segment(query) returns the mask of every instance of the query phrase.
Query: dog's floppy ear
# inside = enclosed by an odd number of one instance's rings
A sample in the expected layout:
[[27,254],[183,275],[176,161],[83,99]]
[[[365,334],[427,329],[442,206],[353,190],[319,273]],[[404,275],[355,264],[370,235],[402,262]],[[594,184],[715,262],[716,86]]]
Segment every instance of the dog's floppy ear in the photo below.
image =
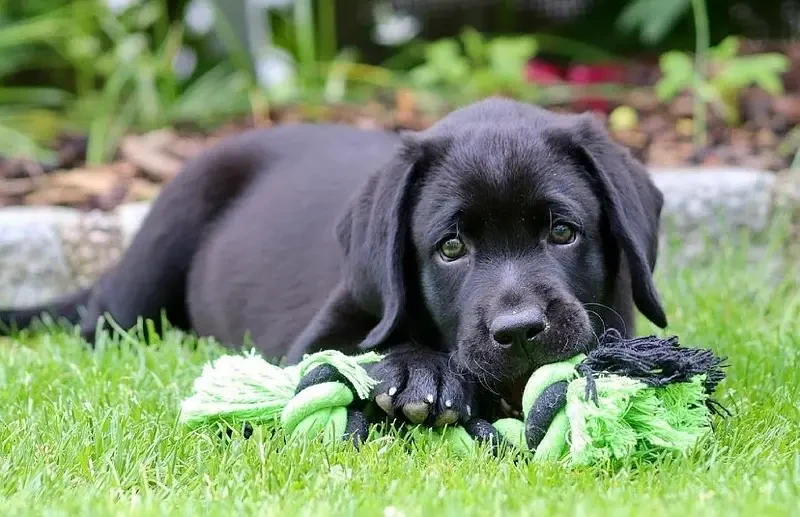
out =
[[424,155],[421,143],[409,133],[403,135],[403,141],[394,156],[384,167],[371,177],[353,201],[336,228],[338,239],[344,253],[344,285],[352,299],[360,308],[378,321],[359,346],[364,349],[372,348],[382,343],[395,330],[402,318],[407,295],[404,266],[409,230],[412,187],[421,173]]
[[663,201],[663,195],[654,184],[644,166],[635,159],[626,148],[612,141],[603,125],[594,116],[586,114],[575,117],[576,124],[570,131],[595,185],[605,208],[611,232],[625,256],[630,271],[633,299],[638,309],[652,322],[663,329],[667,326],[667,319],[654,283],[652,274],[655,268],[658,252],[658,237]]

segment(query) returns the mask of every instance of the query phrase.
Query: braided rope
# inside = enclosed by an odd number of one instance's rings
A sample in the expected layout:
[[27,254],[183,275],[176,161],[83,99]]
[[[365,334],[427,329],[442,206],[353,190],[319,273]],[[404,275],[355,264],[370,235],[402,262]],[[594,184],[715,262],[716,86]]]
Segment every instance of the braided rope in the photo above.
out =
[[569,420],[565,410],[567,385],[579,376],[576,367],[586,356],[580,355],[569,360],[544,366],[536,370],[527,383],[523,395],[523,420],[512,418],[501,419],[493,423],[479,419],[474,419],[463,426],[450,427],[439,431],[443,438],[454,446],[457,452],[462,454],[471,453],[477,442],[488,443],[495,453],[501,446],[509,446],[516,450],[533,452],[533,460],[538,461],[561,458],[567,449],[567,436],[569,432]]
[[325,382],[307,387],[295,395],[287,404],[281,414],[281,423],[287,433],[293,436],[315,436],[322,433],[324,442],[344,436],[347,423],[347,408],[354,400],[353,392],[342,382]]
[[[528,379],[522,397],[523,419],[507,418],[491,422],[475,418],[463,424],[434,430],[462,454],[473,453],[476,443],[488,443],[495,453],[503,445],[532,454],[533,461],[558,460],[569,456],[572,463],[587,463],[663,450],[688,450],[709,428],[709,417],[716,412],[709,396],[723,376],[724,361],[709,351],[681,348],[676,338],[660,339],[653,336],[624,340],[618,334],[606,333],[597,350],[539,368]],[[330,350],[306,356],[298,365],[285,368],[272,365],[253,354],[220,358],[207,366],[194,385],[194,394],[181,404],[181,421],[193,426],[216,421],[276,424],[291,438],[311,439],[321,437],[325,444],[351,439],[358,446],[370,433],[369,421],[361,411],[376,383],[362,366],[381,359],[376,353],[352,357]]]

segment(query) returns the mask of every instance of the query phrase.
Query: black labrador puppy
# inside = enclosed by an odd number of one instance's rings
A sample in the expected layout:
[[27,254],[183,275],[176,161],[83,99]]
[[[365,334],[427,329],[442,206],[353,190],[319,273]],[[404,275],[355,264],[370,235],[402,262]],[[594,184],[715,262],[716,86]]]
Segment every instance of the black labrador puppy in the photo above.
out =
[[375,400],[389,414],[431,426],[463,421],[482,410],[475,403],[502,395],[510,406],[520,406],[521,385],[534,368],[590,348],[601,331],[613,327],[628,335],[634,332],[635,307],[658,327],[667,323],[653,280],[662,198],[642,165],[610,139],[602,125],[589,115],[561,115],[510,100],[488,99],[454,112],[426,131],[404,135],[328,125],[296,125],[248,132],[231,138],[195,159],[161,193],[126,254],[93,287],[46,306],[0,313],[0,321],[24,326],[43,312],[80,324],[85,338],[92,340],[99,316],[108,315],[126,329],[142,317],[159,321],[163,310],[172,324],[238,347],[248,336],[266,356],[299,360],[303,354],[333,347],[350,353],[374,349],[389,355],[372,372],[381,382]]

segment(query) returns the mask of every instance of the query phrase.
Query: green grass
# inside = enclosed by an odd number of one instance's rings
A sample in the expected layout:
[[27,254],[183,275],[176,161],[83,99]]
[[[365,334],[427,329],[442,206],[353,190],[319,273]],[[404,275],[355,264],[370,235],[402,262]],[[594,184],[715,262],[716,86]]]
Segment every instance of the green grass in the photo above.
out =
[[686,344],[710,346],[729,358],[728,378],[721,387],[721,399],[735,414],[730,420],[719,421],[715,436],[686,458],[666,458],[654,464],[633,465],[614,472],[596,468],[570,470],[554,465],[539,465],[481,454],[458,460],[448,448],[424,441],[413,446],[393,435],[379,439],[355,454],[344,446],[328,452],[315,445],[287,447],[257,431],[253,438],[223,441],[213,432],[189,432],[177,424],[177,408],[205,361],[225,351],[172,332],[158,346],[144,347],[119,337],[105,341],[93,354],[70,334],[54,332],[24,335],[0,344],[0,515],[311,515],[415,516],[420,515],[679,515],[791,515],[800,505],[800,295],[796,276],[770,274],[765,261],[747,262],[745,242],[710,247],[709,257],[690,268],[663,263],[658,279],[673,325],[669,333],[678,333]]

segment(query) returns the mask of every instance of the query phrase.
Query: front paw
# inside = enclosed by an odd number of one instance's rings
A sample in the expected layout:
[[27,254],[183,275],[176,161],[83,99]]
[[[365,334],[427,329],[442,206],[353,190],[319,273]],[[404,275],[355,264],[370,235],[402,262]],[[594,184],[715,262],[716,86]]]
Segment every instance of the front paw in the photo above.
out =
[[373,392],[376,404],[390,417],[402,417],[415,424],[421,424],[437,427],[468,421],[472,415],[474,395],[474,385],[470,377],[459,371],[449,360],[449,354],[424,351],[416,350],[392,353],[374,366],[371,373],[380,383]]

